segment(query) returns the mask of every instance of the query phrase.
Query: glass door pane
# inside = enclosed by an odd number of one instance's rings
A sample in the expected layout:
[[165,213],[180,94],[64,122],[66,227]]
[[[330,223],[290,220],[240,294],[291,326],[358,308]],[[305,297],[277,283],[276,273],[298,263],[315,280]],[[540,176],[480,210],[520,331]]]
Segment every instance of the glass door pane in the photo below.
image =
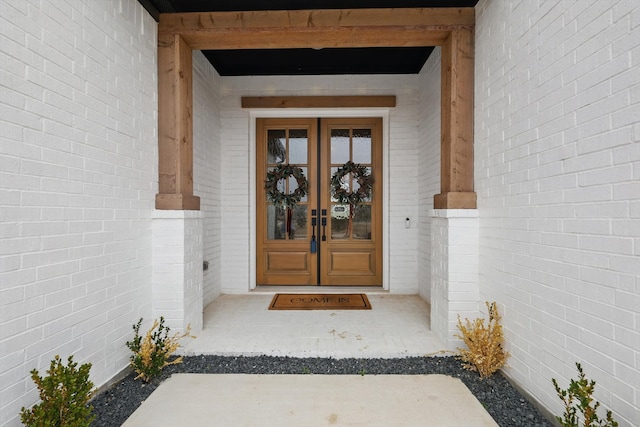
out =
[[[365,167],[367,177],[372,175],[372,132],[370,128],[332,128],[330,139],[330,170],[332,179],[340,170],[340,191],[345,195],[356,194],[361,186],[364,176],[354,172],[344,173],[347,162],[352,162],[358,167]],[[334,194],[337,188],[332,188],[331,201],[331,239],[336,240],[371,240],[371,195],[365,197],[362,203],[352,204]]]
[[[268,129],[267,134],[267,164],[266,169],[272,172],[283,165],[288,165],[301,169],[304,176],[309,183],[308,170],[308,156],[309,150],[308,129],[285,129]],[[304,194],[294,206],[288,207],[284,204],[279,204],[267,197],[265,201],[267,214],[267,239],[272,240],[306,240],[308,235],[307,217],[308,207],[308,196]],[[299,179],[290,174],[277,181],[275,187],[278,192],[285,196],[293,195],[299,185]]]

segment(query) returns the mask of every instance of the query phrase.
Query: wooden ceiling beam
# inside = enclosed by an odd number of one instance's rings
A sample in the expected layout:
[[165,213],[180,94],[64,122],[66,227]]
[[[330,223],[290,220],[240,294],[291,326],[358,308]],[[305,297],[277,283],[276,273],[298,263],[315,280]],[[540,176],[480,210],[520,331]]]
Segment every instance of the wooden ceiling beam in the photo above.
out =
[[185,34],[181,35],[193,50],[277,49],[302,48],[342,48],[401,47],[411,47],[438,46],[443,44],[451,30],[444,27],[337,27],[333,28],[279,28],[246,30],[242,29],[234,30],[230,29],[212,30]]
[[[179,34],[187,40],[198,34],[218,30],[249,30],[253,31],[271,29],[307,29],[312,28],[330,30],[353,27],[401,27],[405,28],[416,27],[447,27],[462,26],[473,27],[475,23],[475,12],[473,8],[399,8],[397,9],[347,9],[268,11],[228,12],[203,12],[172,14],[161,14],[158,30],[159,35]],[[209,46],[210,50],[217,46]]]

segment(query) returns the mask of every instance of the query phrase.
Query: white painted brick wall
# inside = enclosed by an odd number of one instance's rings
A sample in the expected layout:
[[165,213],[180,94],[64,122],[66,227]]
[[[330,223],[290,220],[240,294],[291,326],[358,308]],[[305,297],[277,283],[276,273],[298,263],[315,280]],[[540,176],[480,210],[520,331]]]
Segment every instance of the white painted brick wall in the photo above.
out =
[[588,376],[597,381],[596,398],[613,411],[621,426],[640,426],[640,238],[640,3],[631,1],[580,1],[500,2],[481,0],[477,7],[476,52],[475,176],[480,216],[480,275],[482,299],[495,300],[502,306],[508,347],[512,354],[507,373],[556,414],[563,411],[549,380],[556,377],[563,385],[576,376],[574,362],[581,362]]
[[419,149],[418,187],[419,212],[415,222],[418,226],[419,239],[418,246],[418,260],[419,294],[427,301],[431,301],[431,258],[431,222],[432,218],[429,213],[433,206],[434,195],[440,193],[440,135],[441,125],[440,120],[441,86],[440,82],[441,60],[441,51],[438,46],[433,51],[419,75],[419,82],[420,100],[418,113],[419,127],[418,145]]
[[221,136],[224,146],[222,150],[222,176],[234,178],[222,180],[222,240],[224,247],[222,254],[222,293],[245,293],[249,288],[249,228],[250,224],[249,199],[249,185],[255,185],[248,179],[249,157],[249,112],[240,109],[241,96],[359,95],[392,94],[397,95],[397,107],[391,111],[389,159],[391,177],[386,177],[389,187],[389,222],[383,226],[389,231],[391,253],[389,262],[391,291],[397,293],[417,293],[419,280],[417,268],[418,260],[418,234],[415,220],[412,229],[405,229],[405,217],[418,218],[418,207],[415,202],[418,180],[418,124],[416,114],[419,97],[416,76],[290,76],[286,77],[226,77],[222,79]]
[[478,210],[430,210],[431,217],[431,278],[431,328],[434,333],[445,345],[447,349],[453,350],[464,345],[455,335],[459,333],[458,326],[458,315],[462,321],[466,319],[474,319],[480,316],[478,276],[479,249],[478,240]]
[[151,214],[157,189],[157,117],[156,24],[135,0],[86,2],[78,0],[35,1],[7,0],[0,2],[0,194],[0,408],[0,426],[19,426],[19,408],[33,404],[38,397],[28,373],[33,367],[43,372],[57,353],[64,358],[73,353],[77,362],[92,362],[91,378],[97,386],[105,383],[129,363],[125,341],[131,337],[131,325],[141,316],[150,317],[151,247]]
[[221,176],[220,101],[220,76],[200,51],[193,51],[193,58],[194,70],[193,76],[194,82],[194,109],[193,113],[194,141],[194,193],[201,198],[201,211],[204,215],[203,221],[204,239],[204,260],[209,262],[209,269],[203,272],[204,306],[215,300],[221,294],[221,255],[222,251],[221,228]]
[[[388,200],[389,206],[389,257],[390,281],[389,288],[392,293],[417,294],[421,280],[418,273],[418,229],[419,207],[417,203],[419,168],[418,157],[419,143],[417,107],[420,101],[417,76],[406,76],[406,81],[395,90],[398,97],[397,107],[392,112],[390,118],[390,128]],[[411,228],[407,229],[404,222],[407,217],[412,219]]]
[[[476,117],[476,188],[479,195],[481,300],[497,300],[502,308],[511,353],[509,374],[551,409],[560,409],[548,380],[575,376],[573,361],[580,360],[599,385],[598,398],[627,425],[639,424],[639,304],[640,138],[638,66],[640,11],[633,1],[490,2],[482,0],[477,8]],[[0,384],[0,425],[17,425],[19,408],[37,400],[27,371],[45,368],[55,353],[76,355],[77,360],[93,362],[92,380],[101,385],[128,363],[124,344],[136,319],[151,316],[151,214],[157,186],[156,25],[134,0],[87,2],[76,0],[49,2],[8,0],[0,3],[0,77],[0,238]],[[211,180],[196,184],[205,208],[205,223],[219,215],[220,230],[206,224],[206,256],[219,257],[219,289],[215,277],[207,280],[207,300],[220,292],[246,292],[249,280],[249,223],[248,140],[248,112],[240,110],[241,95],[361,94],[396,93],[399,106],[391,113],[389,200],[392,292],[418,292],[421,284],[418,267],[426,253],[417,253],[427,235],[422,213],[429,207],[434,174],[418,168],[430,151],[422,135],[436,116],[422,116],[434,82],[432,75],[371,77],[227,78],[221,80],[196,56],[195,126],[196,174]],[[420,231],[403,229],[406,216],[419,218]],[[221,105],[203,94],[220,92]],[[215,179],[220,179],[220,192],[216,195]],[[220,173],[206,168],[221,164]],[[421,203],[411,203],[417,193]]]
[[[152,228],[153,267],[152,272],[152,319],[165,318],[167,326],[176,331],[184,331],[189,324],[195,334],[203,328],[203,273],[202,269],[203,253],[203,221],[204,213],[200,211],[155,210]],[[147,330],[151,323],[150,319],[144,325]]]
[[183,308],[184,306],[183,328],[190,324],[194,333],[199,333],[203,327],[203,304],[204,300],[203,287],[203,237],[204,233],[203,222],[204,213],[200,211],[181,211],[187,214],[184,223],[184,262],[183,266],[184,270],[184,293]]

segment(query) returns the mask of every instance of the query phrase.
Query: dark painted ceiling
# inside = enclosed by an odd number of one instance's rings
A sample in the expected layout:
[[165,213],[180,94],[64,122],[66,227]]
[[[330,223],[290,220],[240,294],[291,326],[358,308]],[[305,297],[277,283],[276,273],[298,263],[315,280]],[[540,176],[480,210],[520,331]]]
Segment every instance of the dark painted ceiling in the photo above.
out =
[[[348,74],[415,74],[419,72],[432,51],[432,47],[409,48],[334,48],[317,50],[311,49],[220,50],[202,51],[221,76],[269,75],[325,75]],[[160,13],[204,12],[232,11],[326,9],[444,7],[474,7],[479,0],[138,0],[157,21]]]

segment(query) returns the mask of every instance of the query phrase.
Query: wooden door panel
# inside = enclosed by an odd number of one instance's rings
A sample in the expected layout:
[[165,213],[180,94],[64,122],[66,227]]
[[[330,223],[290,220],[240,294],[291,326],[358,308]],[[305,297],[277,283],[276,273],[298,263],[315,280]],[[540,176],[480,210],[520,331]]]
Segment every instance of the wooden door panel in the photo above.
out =
[[[256,279],[258,285],[317,285],[317,254],[310,251],[311,223],[311,209],[317,205],[317,142],[317,119],[257,119],[256,182],[256,240],[257,253],[256,262]],[[285,164],[293,164],[305,170],[309,188],[307,196],[297,204],[290,217],[288,228],[283,222],[287,215],[278,207],[268,200],[265,188],[266,172],[280,163]],[[290,179],[290,183],[284,184],[286,193],[291,193],[289,186],[296,180]],[[306,135],[306,150],[302,150],[304,143],[302,134]]]
[[[327,213],[326,241],[322,244],[321,257],[321,285],[382,286],[382,121],[378,118],[357,118],[353,119],[322,119],[321,141],[322,145],[320,204]],[[331,178],[348,160],[367,168],[374,179],[370,199],[357,206],[351,206],[333,199],[331,193]],[[344,184],[347,191],[354,191],[356,179],[348,178]]]
[[264,250],[262,254],[262,262],[257,264],[263,265],[263,271],[258,271],[258,276],[261,277],[261,284],[278,285],[316,285],[316,275],[311,272],[317,270],[311,260],[311,255],[308,251],[287,249],[289,250]]
[[284,252],[280,251],[265,251],[266,261],[265,259],[266,271],[267,274],[284,274],[304,272],[306,274],[310,270],[309,252],[298,252],[288,251]]
[[375,251],[372,250],[366,251],[335,250],[330,252],[328,271],[328,275],[336,275],[336,274],[352,276],[365,274],[366,275],[375,275]]
[[[324,119],[320,121],[320,138],[318,138],[318,119],[257,119],[256,188],[256,279],[258,285],[311,285],[382,286],[382,120],[378,118],[356,118],[352,119]],[[266,173],[279,165],[293,164],[303,169],[308,182],[308,194],[292,209],[283,207],[268,199],[265,184]],[[367,169],[374,180],[370,196],[359,203],[341,202],[332,197],[331,176],[348,162],[353,162]],[[339,174],[340,186],[354,192],[363,181],[356,179],[365,172],[349,174]],[[283,178],[277,185],[288,193],[297,187]],[[312,227],[313,212],[318,213],[315,217],[317,227]],[[311,245],[311,238],[315,235],[315,245]],[[306,151],[300,151],[306,143]]]

